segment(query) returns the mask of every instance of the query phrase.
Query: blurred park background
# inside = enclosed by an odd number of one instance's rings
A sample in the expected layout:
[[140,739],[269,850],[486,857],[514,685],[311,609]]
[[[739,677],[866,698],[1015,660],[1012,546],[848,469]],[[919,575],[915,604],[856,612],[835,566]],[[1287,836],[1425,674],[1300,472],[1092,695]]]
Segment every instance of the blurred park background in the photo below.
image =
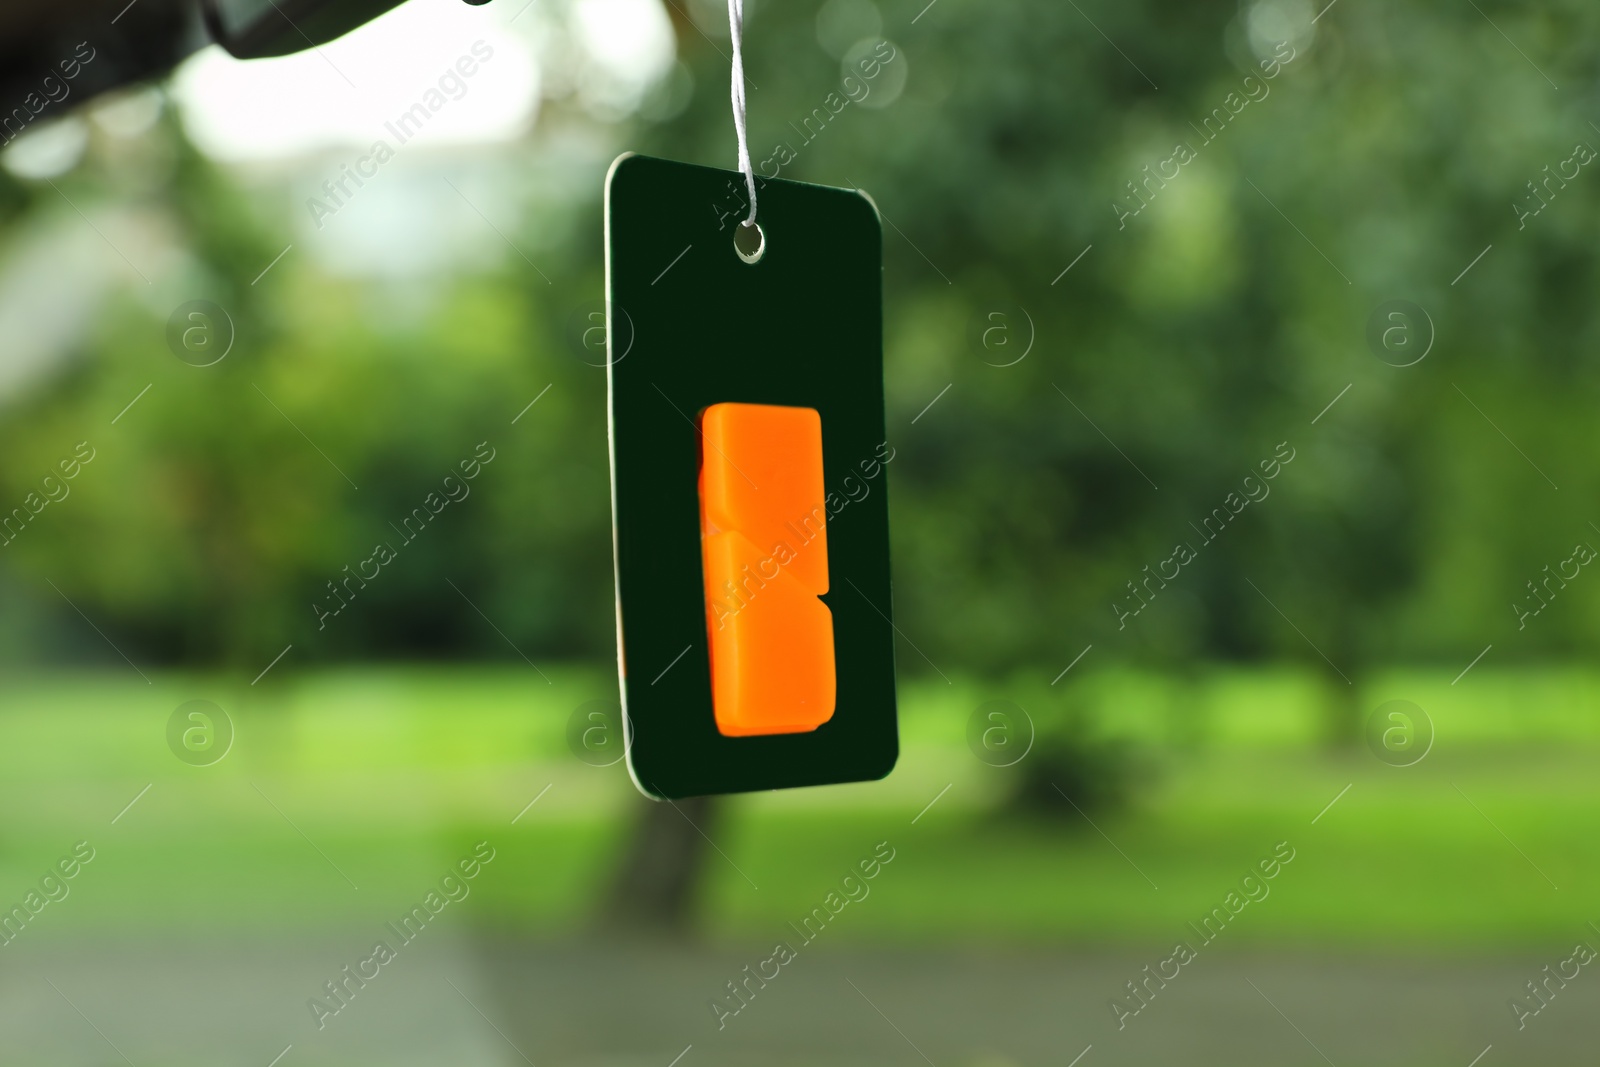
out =
[[[887,781],[669,807],[637,798],[622,766],[572,744],[573,712],[616,695],[603,358],[592,330],[603,304],[601,198],[605,167],[624,149],[732,167],[726,8],[714,0],[414,0],[340,41],[290,57],[241,63],[208,48],[164,79],[40,123],[0,152],[0,509],[15,517],[0,539],[0,905],[19,903],[79,840],[96,856],[0,950],[0,1064],[678,1063],[1130,1064],[1592,1062],[1599,977],[1548,979],[1579,943],[1599,946],[1600,581],[1585,572],[1600,542],[1597,331],[1600,8],[1579,1],[1386,4],[1289,0],[981,5],[949,0],[751,0],[745,37],[752,155],[793,179],[867,189],[885,216],[885,353],[903,756]],[[496,850],[470,891],[322,1027],[309,1004],[481,840]],[[477,479],[335,616],[331,590],[480,447],[494,454]],[[881,841],[895,851],[869,893],[803,947],[793,928]],[[215,763],[179,759],[168,720],[193,699],[222,708],[230,741]],[[1295,857],[1209,944],[1193,928],[1283,841]],[[466,54],[482,63],[404,146],[387,128]],[[715,1002],[782,939],[799,955],[719,1028]],[[1200,951],[1142,1007],[1131,988],[1181,940]],[[328,192],[382,140],[395,148],[359,186]],[[842,79],[886,40],[894,56],[854,91]]]

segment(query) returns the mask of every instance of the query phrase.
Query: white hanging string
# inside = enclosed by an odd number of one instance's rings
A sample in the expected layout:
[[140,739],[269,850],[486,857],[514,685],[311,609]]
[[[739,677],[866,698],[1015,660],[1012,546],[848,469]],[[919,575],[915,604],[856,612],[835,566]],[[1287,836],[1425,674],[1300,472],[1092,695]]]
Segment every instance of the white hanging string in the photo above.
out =
[[748,148],[745,83],[742,49],[743,0],[729,0],[730,33],[732,46],[731,93],[732,109],[738,144],[738,165],[745,176],[749,197],[749,213],[744,225],[751,225],[755,222],[757,208],[756,191],[752,164]]

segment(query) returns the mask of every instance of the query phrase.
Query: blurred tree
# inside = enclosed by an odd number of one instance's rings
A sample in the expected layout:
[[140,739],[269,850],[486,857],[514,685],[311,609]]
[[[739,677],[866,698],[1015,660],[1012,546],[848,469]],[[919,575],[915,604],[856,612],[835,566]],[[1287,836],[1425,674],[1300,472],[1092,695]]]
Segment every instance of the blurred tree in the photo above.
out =
[[602,930],[647,931],[681,934],[691,929],[711,838],[720,821],[723,805],[719,797],[699,797],[669,802],[656,802],[637,796],[633,801],[633,826],[598,917]]

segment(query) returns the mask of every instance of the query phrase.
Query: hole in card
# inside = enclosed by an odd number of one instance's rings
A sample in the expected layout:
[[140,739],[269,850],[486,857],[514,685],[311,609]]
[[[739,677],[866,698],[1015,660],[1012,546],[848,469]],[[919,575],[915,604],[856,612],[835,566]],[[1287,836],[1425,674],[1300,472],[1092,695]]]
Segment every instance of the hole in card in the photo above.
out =
[[762,258],[766,250],[766,242],[764,232],[759,223],[744,222],[735,227],[734,236],[735,251],[746,264],[755,264]]

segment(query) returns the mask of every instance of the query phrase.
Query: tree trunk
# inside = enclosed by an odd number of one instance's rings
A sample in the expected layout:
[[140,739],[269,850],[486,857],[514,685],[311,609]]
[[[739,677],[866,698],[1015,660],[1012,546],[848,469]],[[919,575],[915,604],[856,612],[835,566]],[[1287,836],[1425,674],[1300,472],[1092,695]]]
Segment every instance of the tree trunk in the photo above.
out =
[[629,841],[611,881],[600,919],[602,928],[680,934],[688,931],[693,923],[696,901],[710,844],[708,838],[715,835],[722,806],[716,797],[698,797],[675,801],[652,801],[639,796]]
[[1354,650],[1353,642],[1336,640],[1333,644],[1338,667],[1319,663],[1319,675],[1323,684],[1323,734],[1329,748],[1347,749],[1361,745],[1368,709],[1364,707],[1361,682],[1363,665]]

